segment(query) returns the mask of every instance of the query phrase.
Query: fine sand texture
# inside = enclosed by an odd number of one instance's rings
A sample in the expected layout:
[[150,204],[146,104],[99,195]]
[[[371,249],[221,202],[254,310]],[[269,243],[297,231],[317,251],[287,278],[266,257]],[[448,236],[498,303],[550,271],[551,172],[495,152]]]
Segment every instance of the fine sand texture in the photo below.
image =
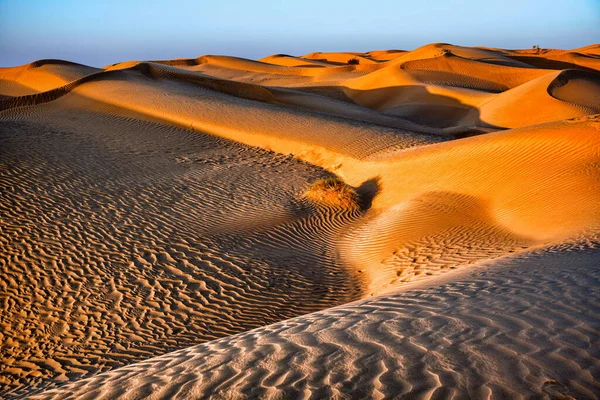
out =
[[600,391],[600,332],[597,311],[600,306],[600,246],[597,236],[526,252],[473,268],[468,274],[456,274],[419,285],[409,285],[402,291],[314,313],[172,353],[76,382],[32,398],[44,399],[97,398],[198,398],[209,392],[217,398],[498,398],[595,398]]
[[99,68],[58,60],[42,60],[18,67],[0,68],[0,398],[83,399],[294,398],[501,398],[594,399],[600,391],[600,45],[570,50],[471,48],[438,43],[412,50],[274,55],[258,60],[209,55],[189,59],[128,61]]

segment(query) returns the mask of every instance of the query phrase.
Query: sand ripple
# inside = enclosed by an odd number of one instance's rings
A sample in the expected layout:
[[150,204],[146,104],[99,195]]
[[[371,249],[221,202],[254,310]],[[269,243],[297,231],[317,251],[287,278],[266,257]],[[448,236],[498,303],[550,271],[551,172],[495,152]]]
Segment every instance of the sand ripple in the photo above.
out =
[[208,394],[221,398],[394,398],[405,396],[412,398],[568,398],[593,399],[600,390],[600,326],[596,311],[600,305],[600,267],[597,261],[600,251],[598,237],[590,241],[551,247],[506,259],[445,283],[421,285],[399,293],[371,299],[296,318],[159,357],[65,386],[61,390],[42,394],[39,399],[84,398],[198,398]]

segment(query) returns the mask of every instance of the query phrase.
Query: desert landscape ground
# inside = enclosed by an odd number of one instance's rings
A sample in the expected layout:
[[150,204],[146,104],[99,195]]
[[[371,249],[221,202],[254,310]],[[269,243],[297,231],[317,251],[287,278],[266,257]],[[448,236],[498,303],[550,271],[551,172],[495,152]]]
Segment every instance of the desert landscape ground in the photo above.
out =
[[0,71],[0,399],[76,399],[265,398],[272,399],[455,398],[592,399],[600,397],[600,44],[568,50],[507,50],[435,43],[411,51],[384,50],[361,53],[312,53],[297,57],[279,53],[259,60],[207,55],[192,59],[129,61],[97,68],[60,60],[42,60]]

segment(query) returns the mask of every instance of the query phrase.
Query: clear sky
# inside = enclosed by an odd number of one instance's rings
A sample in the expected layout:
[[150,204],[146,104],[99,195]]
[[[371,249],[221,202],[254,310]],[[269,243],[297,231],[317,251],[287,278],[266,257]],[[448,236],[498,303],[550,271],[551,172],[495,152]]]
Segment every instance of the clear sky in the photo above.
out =
[[573,48],[600,42],[600,0],[409,0],[334,1],[320,0],[169,0],[165,1],[145,0],[0,0],[0,66],[18,65],[45,58],[59,58],[95,66],[101,66],[120,61],[195,57],[205,54],[224,54],[257,59],[275,53],[299,55],[314,51],[366,51],[376,49],[412,49],[428,43],[443,42],[461,45],[513,48],[528,48],[535,44],[545,48]]

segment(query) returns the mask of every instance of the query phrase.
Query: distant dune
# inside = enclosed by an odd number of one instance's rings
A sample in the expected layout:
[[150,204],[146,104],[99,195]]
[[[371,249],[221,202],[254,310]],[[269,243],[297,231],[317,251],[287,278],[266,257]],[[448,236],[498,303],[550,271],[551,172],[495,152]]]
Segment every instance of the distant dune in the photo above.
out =
[[600,384],[600,44],[572,50],[467,48],[437,42],[412,51],[380,50],[363,53],[312,53],[302,56],[276,54],[257,61],[209,55],[191,59],[132,61],[96,68],[59,60],[42,60],[18,67],[0,68],[0,398],[122,398],[127,399],[210,398],[598,398]]

